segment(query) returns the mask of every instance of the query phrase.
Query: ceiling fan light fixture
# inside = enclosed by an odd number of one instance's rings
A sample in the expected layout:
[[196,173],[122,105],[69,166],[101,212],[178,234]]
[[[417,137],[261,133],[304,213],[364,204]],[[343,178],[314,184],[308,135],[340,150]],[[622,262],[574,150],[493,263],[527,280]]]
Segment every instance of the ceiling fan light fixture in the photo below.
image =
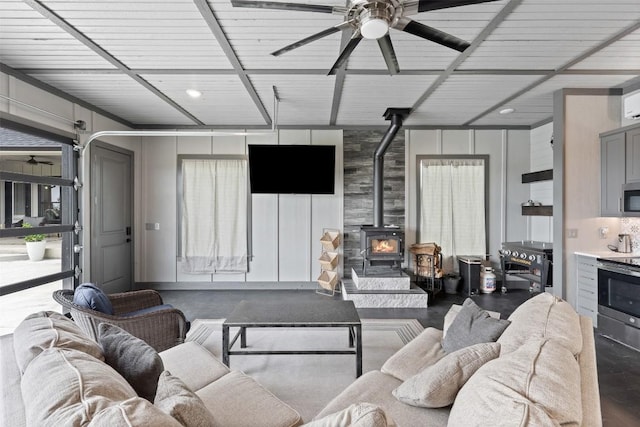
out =
[[388,23],[384,19],[378,18],[370,18],[362,21],[361,28],[361,33],[364,38],[369,39],[378,39],[386,35],[388,31],[389,27]]
[[378,39],[385,36],[388,32],[391,19],[391,14],[386,4],[382,4],[374,3],[361,11],[359,15],[360,27],[360,34],[366,39]]
[[516,111],[515,110],[514,108],[505,108],[499,111],[499,113],[503,115],[508,114],[510,114]]

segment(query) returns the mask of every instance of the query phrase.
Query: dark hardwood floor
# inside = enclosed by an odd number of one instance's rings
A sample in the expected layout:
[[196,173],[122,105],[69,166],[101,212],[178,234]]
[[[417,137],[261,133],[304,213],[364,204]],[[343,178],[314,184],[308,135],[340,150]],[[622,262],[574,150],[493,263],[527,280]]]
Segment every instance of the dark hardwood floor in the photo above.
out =
[[[604,427],[636,427],[640,425],[640,352],[604,337],[596,331],[595,338],[603,423]],[[180,308],[190,321],[199,318],[225,318],[240,300],[271,301],[280,301],[293,304],[302,300],[332,298],[318,294],[311,290],[230,290],[198,291],[161,291],[164,301]],[[415,318],[424,326],[442,327],[444,316],[452,304],[464,302],[465,296],[440,294],[436,297],[427,309],[358,309],[361,318]],[[503,318],[508,317],[519,304],[531,297],[529,291],[516,289],[504,294],[498,293],[472,296],[472,299],[480,306],[488,310],[500,312]],[[341,298],[339,294],[333,298]]]

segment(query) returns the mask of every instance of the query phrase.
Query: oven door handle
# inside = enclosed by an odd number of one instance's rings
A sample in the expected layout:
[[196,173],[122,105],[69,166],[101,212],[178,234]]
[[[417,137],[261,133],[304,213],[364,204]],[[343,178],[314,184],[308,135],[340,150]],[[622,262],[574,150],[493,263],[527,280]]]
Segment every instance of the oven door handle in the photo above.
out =
[[620,274],[628,275],[636,277],[640,277],[640,272],[625,268],[621,267],[615,267],[607,264],[607,265],[602,264],[598,263],[597,267],[602,270]]

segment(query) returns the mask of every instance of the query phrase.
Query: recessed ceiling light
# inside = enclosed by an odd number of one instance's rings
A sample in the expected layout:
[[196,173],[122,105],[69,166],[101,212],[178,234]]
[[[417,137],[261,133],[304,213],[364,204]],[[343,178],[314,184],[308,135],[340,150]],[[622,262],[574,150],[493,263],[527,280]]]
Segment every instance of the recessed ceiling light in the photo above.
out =
[[506,108],[499,111],[500,114],[510,114],[514,112],[516,110],[512,108]]
[[187,89],[186,92],[190,97],[195,98],[199,98],[202,94],[201,92],[195,89]]

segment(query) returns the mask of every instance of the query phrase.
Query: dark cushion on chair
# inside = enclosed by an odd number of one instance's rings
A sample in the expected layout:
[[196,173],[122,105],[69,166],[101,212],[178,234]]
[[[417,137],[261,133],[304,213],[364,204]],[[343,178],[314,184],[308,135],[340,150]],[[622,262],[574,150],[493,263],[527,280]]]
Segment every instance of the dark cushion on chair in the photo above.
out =
[[168,309],[172,309],[173,307],[172,305],[168,304],[164,304],[160,305],[149,307],[131,312],[120,314],[120,316],[126,317],[130,317],[142,315],[155,312],[158,311]]
[[81,284],[76,290],[75,289],[73,302],[77,305],[95,310],[106,314],[113,315],[113,308],[111,302],[105,293],[95,285],[90,283]]

